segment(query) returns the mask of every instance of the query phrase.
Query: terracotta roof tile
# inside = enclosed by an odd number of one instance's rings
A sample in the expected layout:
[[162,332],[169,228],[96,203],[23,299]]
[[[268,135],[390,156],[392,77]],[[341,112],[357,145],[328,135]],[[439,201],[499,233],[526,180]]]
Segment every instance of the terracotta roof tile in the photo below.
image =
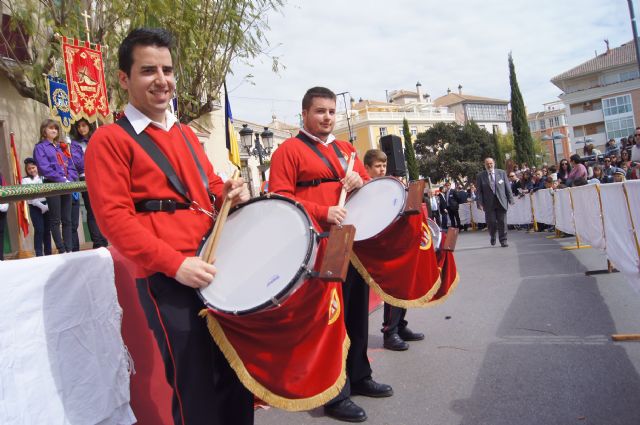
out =
[[616,48],[611,49],[607,52],[601,54],[571,69],[552,78],[550,82],[555,83],[560,81],[585,75],[612,68],[623,65],[631,64],[636,61],[635,50],[634,43],[631,41]]

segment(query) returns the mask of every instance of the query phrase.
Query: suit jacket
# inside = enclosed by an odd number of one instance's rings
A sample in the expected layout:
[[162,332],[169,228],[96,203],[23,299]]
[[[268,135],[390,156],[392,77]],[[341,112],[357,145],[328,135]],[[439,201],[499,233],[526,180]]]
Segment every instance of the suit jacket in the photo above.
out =
[[491,185],[489,174],[486,170],[482,171],[477,177],[476,187],[477,187],[476,197],[477,203],[485,209],[495,208],[496,204],[495,203],[496,198],[502,207],[507,211],[509,203],[513,202],[513,196],[510,183],[508,182],[506,172],[500,169],[494,169],[496,184],[495,198]]
[[452,210],[457,210],[459,207],[459,198],[458,194],[456,190],[452,188],[445,194],[447,202],[448,207]]
[[447,211],[447,204],[445,199],[445,195],[442,193],[438,193],[437,197],[438,197],[440,212],[442,213],[446,213]]

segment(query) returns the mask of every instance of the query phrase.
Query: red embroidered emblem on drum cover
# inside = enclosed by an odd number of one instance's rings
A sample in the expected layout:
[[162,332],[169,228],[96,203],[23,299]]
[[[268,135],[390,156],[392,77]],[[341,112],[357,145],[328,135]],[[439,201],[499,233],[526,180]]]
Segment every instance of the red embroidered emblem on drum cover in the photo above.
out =
[[422,235],[420,243],[420,249],[422,250],[426,250],[430,249],[432,241],[432,237],[430,228],[427,224],[423,222],[422,225]]
[[329,305],[328,315],[329,319],[327,324],[330,325],[337,321],[340,315],[341,309],[341,305],[339,296],[336,288],[332,288],[331,295]]

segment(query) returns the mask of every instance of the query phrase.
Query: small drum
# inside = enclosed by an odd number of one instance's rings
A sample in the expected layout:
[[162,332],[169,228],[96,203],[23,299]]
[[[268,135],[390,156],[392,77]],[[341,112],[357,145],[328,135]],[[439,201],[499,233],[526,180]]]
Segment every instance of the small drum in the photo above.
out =
[[427,219],[427,224],[429,228],[430,232],[432,236],[432,240],[435,251],[439,251],[441,245],[442,237],[442,232],[440,228],[436,222],[430,218]]
[[350,195],[345,204],[347,215],[342,224],[351,224],[355,226],[356,230],[354,241],[360,241],[372,238],[380,233],[396,220],[399,215],[405,210],[406,189],[403,183],[392,177],[380,177],[366,183],[359,189]]
[[[222,230],[215,256],[216,276],[211,284],[199,290],[200,296],[208,307],[217,311],[239,315],[248,314],[278,306],[299,287],[315,264],[318,245],[316,232],[311,221],[302,207],[290,199],[270,194],[268,197],[255,198],[231,210]],[[209,234],[199,250],[200,257],[212,239]]]

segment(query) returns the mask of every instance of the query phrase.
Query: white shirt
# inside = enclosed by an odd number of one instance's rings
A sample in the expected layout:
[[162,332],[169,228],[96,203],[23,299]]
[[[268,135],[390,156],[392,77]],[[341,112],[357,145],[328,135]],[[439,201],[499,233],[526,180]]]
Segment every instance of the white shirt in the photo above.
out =
[[640,146],[637,144],[633,146],[631,150],[631,161],[638,162],[640,162]]
[[315,136],[310,133],[303,128],[299,130],[304,134],[306,135],[313,140],[324,145],[325,146],[327,146],[337,139],[335,137],[332,133],[327,138],[326,142]]
[[[38,175],[37,177],[33,178],[29,177],[31,176],[26,176],[22,178],[21,184],[25,185],[28,184],[43,184],[44,182],[42,177]],[[34,205],[38,206],[38,203],[42,203],[42,202],[46,201],[46,198],[34,198],[36,199],[27,200],[27,204]]]
[[130,103],[125,106],[124,113],[130,122],[136,134],[139,134],[145,130],[150,124],[166,131],[169,131],[174,124],[178,121],[176,117],[168,111],[165,111],[166,123],[166,127],[163,123],[157,122],[152,120],[132,105]]

